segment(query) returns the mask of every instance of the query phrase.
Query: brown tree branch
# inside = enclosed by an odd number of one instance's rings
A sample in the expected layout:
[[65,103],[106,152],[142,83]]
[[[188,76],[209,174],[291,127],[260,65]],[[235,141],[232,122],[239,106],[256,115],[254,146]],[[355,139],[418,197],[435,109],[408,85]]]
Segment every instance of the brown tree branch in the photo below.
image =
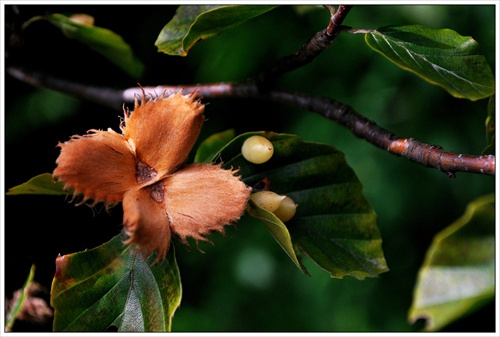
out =
[[[427,144],[411,138],[398,137],[355,111],[349,106],[329,98],[302,93],[276,89],[262,92],[256,83],[248,81],[239,83],[219,83],[199,85],[187,85],[144,87],[142,89],[149,93],[175,92],[182,91],[186,93],[197,92],[198,96],[207,99],[217,99],[230,97],[262,99],[280,103],[318,113],[323,116],[346,127],[357,136],[395,155],[402,156],[425,166],[436,168],[451,177],[455,177],[455,172],[465,172],[495,175],[495,156],[491,155],[483,156],[478,156],[447,152],[439,146]],[[106,88],[91,87],[44,75],[38,72],[30,73],[21,68],[9,67],[6,72],[21,80],[36,86],[41,86],[85,98],[119,110],[123,103],[131,103],[142,94],[141,88],[135,87],[124,90],[113,90]]]
[[297,51],[290,55],[280,58],[273,64],[262,72],[256,77],[256,81],[263,92],[268,90],[274,83],[277,78],[286,73],[306,65],[314,60],[322,52],[329,47],[340,32],[342,23],[352,7],[348,6],[340,5],[337,11],[331,6],[325,6],[330,10],[331,16],[328,27],[317,33]]
[[326,34],[330,36],[332,40],[337,36],[341,29],[342,23],[349,12],[353,6],[340,5],[337,11],[332,5],[324,6],[329,9],[331,14],[331,19],[329,24],[326,30]]
[[[158,92],[169,91],[176,92],[180,90],[187,92],[199,91],[199,96],[211,99],[229,97],[233,97],[263,99],[288,105],[317,113],[348,128],[352,133],[374,145],[395,155],[404,157],[427,167],[435,168],[445,173],[450,177],[454,178],[456,172],[464,172],[495,175],[495,156],[491,155],[481,156],[462,154],[445,151],[442,147],[421,142],[412,138],[406,138],[397,136],[356,112],[349,106],[341,103],[330,98],[311,95],[303,93],[274,89],[263,94],[256,85],[248,83],[224,83],[190,86],[170,86],[144,87],[145,91],[154,91]],[[132,102],[134,95],[140,95],[140,88],[131,88],[124,91],[123,99]]]
[[123,103],[122,98],[122,91],[108,88],[104,88],[86,85],[51,76],[39,71],[35,71],[16,66],[10,66],[6,68],[6,72],[13,77],[21,81],[37,87],[43,87],[65,93],[80,99],[85,99],[115,109],[121,107]]
[[[210,99],[229,97],[252,98],[269,100],[315,112],[346,127],[357,136],[393,154],[405,157],[424,166],[435,168],[454,178],[457,171],[495,175],[495,156],[477,156],[453,153],[445,151],[439,146],[430,145],[411,138],[398,137],[356,112],[349,106],[329,98],[271,88],[277,77],[309,63],[331,44],[339,32],[347,28],[341,25],[352,6],[340,5],[337,10],[332,6],[325,6],[330,10],[331,16],[328,27],[318,33],[293,54],[280,59],[252,80],[234,83],[222,83],[199,85],[143,87],[145,91],[150,93],[175,92],[182,90],[187,93],[196,91],[198,96]],[[88,99],[113,108],[121,107],[123,102],[132,102],[143,93],[140,88],[132,88],[121,91],[82,85],[42,74],[38,72],[31,72],[15,67],[8,67],[8,73],[21,80],[36,86],[42,86],[60,91],[82,98]]]

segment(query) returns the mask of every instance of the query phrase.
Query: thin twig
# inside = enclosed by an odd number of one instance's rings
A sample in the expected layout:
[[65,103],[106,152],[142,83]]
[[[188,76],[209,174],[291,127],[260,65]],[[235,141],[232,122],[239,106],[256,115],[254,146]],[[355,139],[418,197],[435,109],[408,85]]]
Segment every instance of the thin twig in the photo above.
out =
[[370,29],[365,29],[355,28],[348,26],[344,26],[343,24],[340,29],[345,32],[348,32],[352,34],[364,34],[376,32],[376,30]]
[[349,12],[351,10],[352,6],[340,5],[337,11],[332,10],[333,6],[327,6],[332,14],[330,22],[326,30],[326,34],[330,36],[332,40],[336,37],[341,30],[342,24],[342,23]]
[[[274,82],[277,78],[286,73],[306,65],[314,60],[323,51],[330,46],[341,30],[342,23],[350,10],[353,6],[348,6],[340,5],[338,9],[331,17],[328,27],[317,33],[297,51],[292,54],[279,59],[256,77],[256,81],[263,92],[267,90],[274,84]],[[332,14],[333,11],[332,6],[328,6]]]

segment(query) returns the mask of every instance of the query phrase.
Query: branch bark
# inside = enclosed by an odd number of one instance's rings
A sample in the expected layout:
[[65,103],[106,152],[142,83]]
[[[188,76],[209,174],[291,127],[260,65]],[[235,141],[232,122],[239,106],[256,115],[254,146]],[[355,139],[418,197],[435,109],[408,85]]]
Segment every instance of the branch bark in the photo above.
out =
[[346,27],[341,25],[352,6],[340,6],[336,10],[331,6],[325,6],[330,10],[331,18],[328,27],[319,32],[296,52],[280,59],[253,79],[241,82],[218,83],[199,85],[160,86],[152,87],[136,87],[123,90],[116,90],[94,87],[68,81],[43,74],[16,67],[7,67],[7,72],[20,80],[36,86],[41,86],[53,89],[93,101],[117,109],[121,108],[122,102],[134,102],[136,95],[142,95],[142,88],[147,92],[176,92],[181,90],[186,93],[191,92],[196,92],[198,96],[207,99],[213,99],[230,97],[249,98],[268,100],[299,108],[317,113],[348,128],[352,133],[378,147],[398,156],[402,156],[427,167],[433,167],[445,173],[450,177],[455,177],[455,172],[464,172],[495,175],[495,156],[478,156],[462,154],[445,151],[439,146],[427,144],[411,138],[398,137],[355,111],[349,106],[330,98],[272,88],[275,80],[285,73],[296,69],[309,63],[331,44],[337,35]]
[[317,33],[297,51],[292,54],[279,59],[272,65],[259,74],[256,78],[256,82],[263,92],[268,90],[274,83],[277,78],[286,73],[306,65],[311,62],[326,49],[329,47],[341,31],[342,23],[352,7],[348,6],[340,5],[337,11],[331,6],[325,6],[330,10],[331,18],[327,28]]
[[[305,110],[315,112],[348,128],[352,133],[374,145],[395,155],[405,157],[410,160],[425,166],[435,168],[445,173],[450,177],[454,178],[456,172],[464,172],[495,175],[495,156],[491,155],[481,156],[469,155],[445,151],[442,147],[421,142],[415,139],[400,137],[381,127],[374,122],[358,113],[351,107],[330,98],[283,90],[273,89],[265,93],[260,91],[258,86],[252,83],[219,83],[206,85],[188,86],[169,86],[145,87],[144,91],[169,91],[176,92],[180,90],[187,92],[199,91],[199,96],[210,99],[229,97],[251,98],[267,100],[301,108]],[[134,96],[140,93],[139,88],[131,88],[124,91],[123,100],[132,101]]]
[[115,109],[123,104],[122,97],[122,91],[106,88],[97,87],[69,81],[65,79],[52,76],[42,72],[30,70],[19,66],[10,66],[6,68],[6,72],[13,77],[21,81],[37,87],[43,87],[65,93],[80,99],[85,99]]

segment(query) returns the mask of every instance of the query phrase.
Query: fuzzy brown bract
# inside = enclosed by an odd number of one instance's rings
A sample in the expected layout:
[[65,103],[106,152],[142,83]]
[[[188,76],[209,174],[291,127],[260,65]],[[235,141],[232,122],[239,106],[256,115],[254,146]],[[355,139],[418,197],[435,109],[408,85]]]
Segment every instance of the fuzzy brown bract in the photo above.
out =
[[120,126],[121,134],[110,129],[106,131],[90,130],[85,136],[73,136],[69,141],[57,144],[62,150],[56,161],[57,166],[53,173],[54,178],[65,183],[65,188],[71,188],[82,197],[81,203],[89,202],[93,205],[98,202],[103,202],[107,208],[121,202],[123,207],[123,226],[129,238],[125,243],[130,243],[146,254],[157,252],[157,261],[164,259],[169,249],[172,233],[177,235],[186,244],[188,236],[198,240],[206,240],[205,236],[214,231],[224,232],[224,225],[235,223],[243,213],[251,191],[236,175],[237,170],[224,170],[220,164],[194,164],[182,167],[200,132],[204,119],[203,112],[204,106],[192,95],[173,94],[167,97],[161,96],[147,100],[144,91],[141,101],[136,100],[133,112],[125,111],[125,118]]

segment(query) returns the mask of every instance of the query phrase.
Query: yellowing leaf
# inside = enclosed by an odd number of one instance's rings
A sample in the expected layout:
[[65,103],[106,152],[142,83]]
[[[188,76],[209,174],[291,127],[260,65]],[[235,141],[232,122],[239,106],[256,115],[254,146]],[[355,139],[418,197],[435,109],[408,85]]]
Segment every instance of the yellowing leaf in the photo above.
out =
[[415,288],[412,306],[409,312],[409,320],[413,322],[422,318],[426,320],[425,330],[436,331],[467,313],[472,311],[493,300],[495,293],[495,195],[487,195],[470,203],[462,217],[436,235],[419,273],[417,284]]

